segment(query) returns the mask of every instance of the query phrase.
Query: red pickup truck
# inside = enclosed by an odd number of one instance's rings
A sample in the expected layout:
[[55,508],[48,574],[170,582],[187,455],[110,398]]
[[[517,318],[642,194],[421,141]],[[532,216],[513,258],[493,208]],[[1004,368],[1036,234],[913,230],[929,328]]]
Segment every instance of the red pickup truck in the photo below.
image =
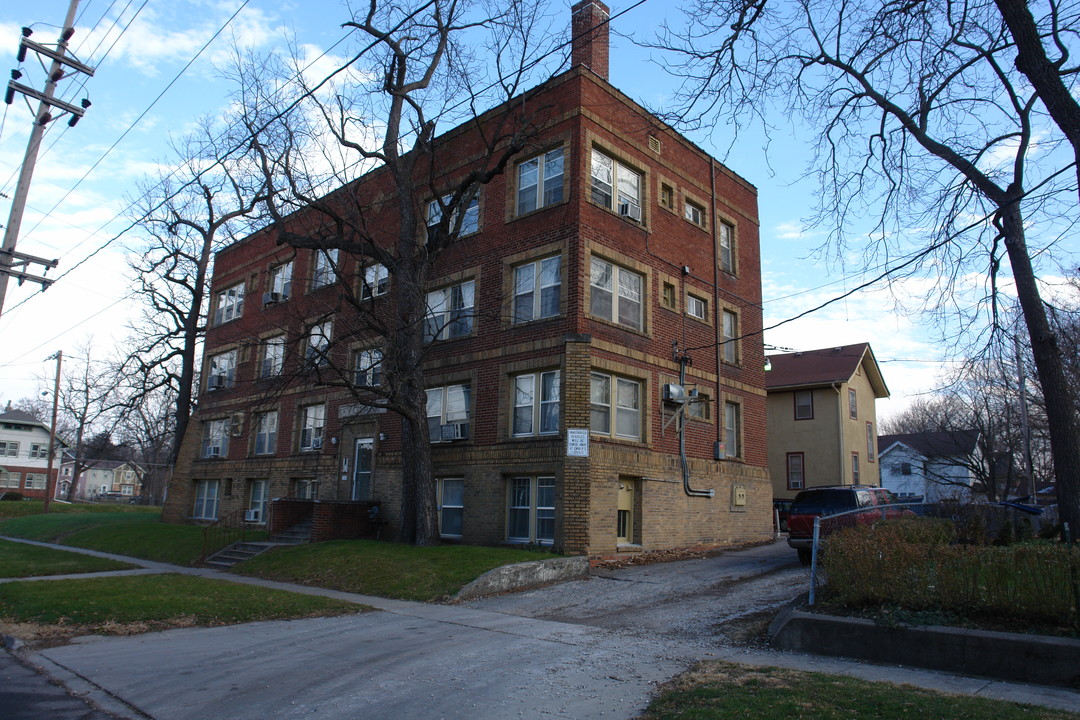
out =
[[[909,510],[895,505],[899,502],[890,491],[884,488],[869,486],[850,485],[817,487],[801,491],[794,499],[788,516],[789,546],[796,549],[800,560],[804,564],[811,564],[814,519],[842,513],[850,513],[840,525],[868,524],[884,518],[889,518],[912,514]],[[821,529],[821,535],[827,534],[838,525],[824,522]]]

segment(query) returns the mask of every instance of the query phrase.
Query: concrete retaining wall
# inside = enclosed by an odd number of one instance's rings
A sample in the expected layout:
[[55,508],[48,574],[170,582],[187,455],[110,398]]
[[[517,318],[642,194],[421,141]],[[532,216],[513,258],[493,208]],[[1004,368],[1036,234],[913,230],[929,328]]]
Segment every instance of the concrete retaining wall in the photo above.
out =
[[587,576],[589,572],[589,562],[587,556],[576,556],[519,563],[496,568],[482,575],[464,587],[454,596],[453,601],[460,601],[480,596],[537,586],[552,582],[578,578]]
[[932,626],[883,626],[866,619],[834,616],[803,612],[791,607],[777,616],[769,630],[771,644],[777,648],[826,655],[849,657],[879,663],[906,665],[1021,682],[1080,687],[1080,640],[1066,638]]

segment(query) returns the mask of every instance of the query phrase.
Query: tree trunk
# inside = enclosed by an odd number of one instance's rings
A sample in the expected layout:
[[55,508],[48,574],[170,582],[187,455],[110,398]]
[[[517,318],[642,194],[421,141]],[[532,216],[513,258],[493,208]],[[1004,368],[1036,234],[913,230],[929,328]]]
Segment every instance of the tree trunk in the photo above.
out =
[[1056,337],[1051,328],[1040,296],[1025,240],[1022,215],[1018,199],[997,213],[1010,262],[1018,296],[1029,333],[1034,361],[1043,393],[1050,434],[1050,442],[1057,488],[1061,521],[1069,523],[1075,534],[1080,527],[1080,435],[1071,395]]

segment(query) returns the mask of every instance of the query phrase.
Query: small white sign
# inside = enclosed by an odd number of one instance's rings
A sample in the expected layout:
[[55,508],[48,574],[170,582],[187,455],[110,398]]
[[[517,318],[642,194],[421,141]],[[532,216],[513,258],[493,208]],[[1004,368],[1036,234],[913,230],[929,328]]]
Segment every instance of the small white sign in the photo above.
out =
[[567,429],[567,457],[589,457],[589,430],[585,429]]

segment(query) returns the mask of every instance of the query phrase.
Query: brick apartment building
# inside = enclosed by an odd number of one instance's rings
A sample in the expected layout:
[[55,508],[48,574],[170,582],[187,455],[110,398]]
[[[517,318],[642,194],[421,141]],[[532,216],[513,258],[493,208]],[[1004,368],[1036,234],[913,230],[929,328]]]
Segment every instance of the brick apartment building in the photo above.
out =
[[[424,365],[442,537],[475,544],[550,544],[569,553],[596,555],[764,539],[771,536],[771,493],[767,460],[756,189],[628,98],[607,82],[607,7],[587,0],[574,6],[573,67],[528,94],[528,102],[546,108],[538,134],[464,213],[461,240],[440,256],[428,297],[434,323]],[[347,388],[331,386],[300,370],[306,362],[346,368],[367,385],[378,368],[379,338],[357,332],[356,309],[340,301],[342,280],[356,283],[373,306],[392,313],[394,275],[370,260],[281,245],[275,225],[217,253],[199,409],[185,437],[164,512],[168,521],[210,522],[237,512],[277,527],[303,502],[336,527],[319,537],[354,532],[374,503],[391,537],[400,509],[401,417],[362,405]],[[467,170],[475,129],[463,125],[437,140],[460,163],[447,176]],[[390,193],[386,173],[377,170],[357,180],[349,192]],[[674,342],[689,360],[682,386]],[[494,122],[513,102],[484,113],[480,123]],[[386,203],[385,228],[397,225],[392,203]]]

